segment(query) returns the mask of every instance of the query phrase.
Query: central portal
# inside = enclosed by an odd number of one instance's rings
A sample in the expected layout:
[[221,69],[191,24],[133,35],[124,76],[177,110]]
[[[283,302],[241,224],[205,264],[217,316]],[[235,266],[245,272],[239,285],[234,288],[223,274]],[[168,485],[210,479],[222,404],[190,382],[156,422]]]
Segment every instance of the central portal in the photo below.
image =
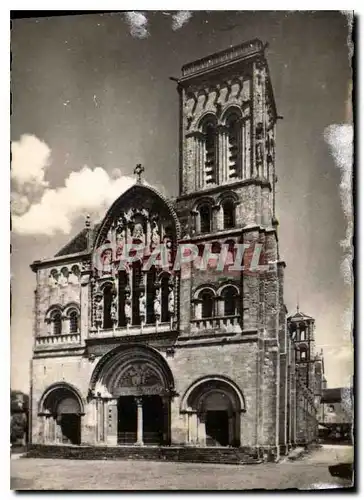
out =
[[137,444],[138,434],[138,404],[140,405],[142,413],[143,444],[148,445],[158,445],[167,444],[168,424],[165,415],[162,398],[158,395],[142,396],[143,397],[125,396],[119,397],[117,406],[118,414],[118,426],[117,441],[119,445]]
[[104,424],[104,432],[98,432],[98,442],[105,442],[111,445],[169,445],[171,437],[170,425],[171,415],[171,400],[174,394],[174,380],[168,364],[156,350],[143,345],[117,347],[104,355],[96,366],[91,378],[90,390],[91,394],[96,394],[98,398],[104,399],[103,405],[106,409],[106,417],[98,419]]

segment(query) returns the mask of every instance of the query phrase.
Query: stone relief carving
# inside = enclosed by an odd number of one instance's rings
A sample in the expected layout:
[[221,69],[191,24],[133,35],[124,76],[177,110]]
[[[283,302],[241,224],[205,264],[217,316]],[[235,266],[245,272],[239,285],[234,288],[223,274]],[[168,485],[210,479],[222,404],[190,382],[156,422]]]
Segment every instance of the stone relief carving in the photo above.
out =
[[158,319],[159,321],[161,314],[161,303],[160,290],[158,287],[155,294],[154,303],[154,312],[156,319]]
[[171,316],[173,316],[174,315],[175,305],[174,293],[173,288],[171,288],[169,293],[168,302],[168,310]]
[[139,303],[139,313],[142,319],[145,318],[146,312],[146,300],[145,295],[143,291],[140,292]]
[[119,381],[119,386],[124,387],[153,386],[161,384],[161,380],[154,370],[144,364],[134,364],[125,372]]

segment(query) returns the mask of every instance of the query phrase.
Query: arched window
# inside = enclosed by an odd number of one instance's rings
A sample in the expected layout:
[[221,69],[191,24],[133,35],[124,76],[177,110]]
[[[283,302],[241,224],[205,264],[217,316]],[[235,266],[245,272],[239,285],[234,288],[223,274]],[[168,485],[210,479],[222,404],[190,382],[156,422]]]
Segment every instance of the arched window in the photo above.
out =
[[[224,245],[227,245],[227,253],[226,257],[225,266],[227,268],[231,266],[234,266],[235,262],[236,254],[236,244],[234,240],[229,240],[225,241]],[[241,262],[237,262],[236,265],[243,265],[243,263]]]
[[300,335],[300,341],[305,341],[306,339],[306,332],[304,328],[302,327],[301,326]]
[[61,335],[62,333],[62,316],[61,312],[57,310],[52,313],[51,320],[53,324],[53,334],[56,335]]
[[241,130],[240,117],[236,113],[232,112],[228,117],[226,121],[227,128],[228,142],[228,173],[229,179],[234,179],[241,176]]
[[228,199],[230,200],[227,200],[222,203],[223,213],[223,217],[224,229],[228,229],[236,227],[235,226],[235,205],[233,201],[233,200]]
[[217,182],[217,160],[217,145],[216,122],[214,119],[209,117],[203,122],[202,127],[203,138],[204,154],[204,185],[208,185],[213,184]]
[[70,333],[77,333],[79,330],[79,316],[77,311],[76,310],[72,310],[69,314],[69,329]]
[[142,265],[141,261],[133,261],[132,276],[132,325],[140,325],[141,322],[139,304],[139,300],[141,292],[144,291],[143,282],[142,269]]
[[296,361],[307,361],[308,354],[307,352],[307,348],[302,346],[296,350]]
[[204,290],[200,293],[201,305],[201,314],[202,318],[209,318],[214,316],[214,295],[212,291],[207,289],[208,290]]
[[236,315],[237,313],[237,303],[238,293],[235,287],[231,286],[230,286],[223,288],[221,295],[223,299],[224,303],[224,316],[229,316]]
[[156,277],[156,269],[153,265],[147,272],[147,285],[146,308],[146,323],[155,323],[156,320],[154,312],[155,285]]
[[123,327],[121,326],[126,326],[125,307],[125,290],[128,283],[126,272],[124,270],[120,270],[118,273],[118,326]]
[[203,233],[207,233],[211,232],[211,209],[209,205],[206,204],[201,206],[199,210],[200,218],[200,232]]
[[161,322],[167,322],[170,320],[170,316],[168,308],[169,302],[169,281],[170,277],[168,274],[164,274],[161,280]]
[[112,286],[107,284],[104,288],[103,293],[103,327],[104,329],[108,329],[112,328],[111,308],[112,302]]

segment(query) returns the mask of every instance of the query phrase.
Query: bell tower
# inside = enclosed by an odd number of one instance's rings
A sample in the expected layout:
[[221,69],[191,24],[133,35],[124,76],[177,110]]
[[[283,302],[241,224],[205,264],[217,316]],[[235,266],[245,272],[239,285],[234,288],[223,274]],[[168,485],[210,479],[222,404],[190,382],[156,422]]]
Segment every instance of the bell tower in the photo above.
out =
[[[241,202],[234,225],[258,224],[271,225],[275,215],[275,128],[277,115],[265,52],[266,45],[256,39],[185,65],[182,69],[182,76],[178,81],[178,88],[180,96],[180,197],[196,197],[213,192],[233,191]],[[195,231],[198,230],[197,221],[191,221]]]
[[[180,140],[179,195],[176,201],[176,207],[182,230],[182,239],[198,246],[202,256],[207,247],[217,254],[222,245],[228,245],[232,262],[236,258],[237,244],[244,244],[253,252],[256,244],[261,245],[265,260],[277,266],[269,271],[272,275],[271,280],[265,284],[266,275],[244,276],[240,273],[200,272],[191,277],[190,284],[184,283],[181,290],[181,297],[194,305],[191,314],[187,314],[187,305],[182,316],[181,330],[189,330],[189,317],[198,322],[201,308],[208,314],[223,316],[224,310],[230,310],[228,305],[222,306],[222,281],[229,279],[239,295],[236,301],[238,307],[230,309],[238,316],[241,328],[264,332],[265,336],[278,339],[278,329],[284,338],[283,289],[283,273],[284,263],[279,262],[277,223],[275,216],[275,142],[277,115],[268,65],[265,54],[266,46],[257,38],[187,64],[182,67],[182,76],[176,80],[180,101]],[[199,295],[198,291],[208,280],[215,287],[210,305],[199,304],[209,292]]]
[[312,365],[316,362],[315,351],[315,341],[314,336],[315,322],[313,318],[301,312],[297,305],[297,312],[288,318],[289,329],[295,349],[295,359],[297,376],[303,380],[306,386],[310,388],[312,381],[313,368]]

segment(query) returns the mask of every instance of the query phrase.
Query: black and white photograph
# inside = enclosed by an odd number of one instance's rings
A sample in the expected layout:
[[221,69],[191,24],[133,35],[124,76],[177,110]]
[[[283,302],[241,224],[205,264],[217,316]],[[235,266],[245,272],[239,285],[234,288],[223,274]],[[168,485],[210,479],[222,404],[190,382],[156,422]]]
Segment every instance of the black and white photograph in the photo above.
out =
[[353,191],[355,14],[351,11],[130,10],[101,12],[12,11],[10,40],[11,140],[11,242],[10,319],[11,323],[10,438],[10,486],[11,490],[208,491],[345,490],[354,488],[354,362]]

